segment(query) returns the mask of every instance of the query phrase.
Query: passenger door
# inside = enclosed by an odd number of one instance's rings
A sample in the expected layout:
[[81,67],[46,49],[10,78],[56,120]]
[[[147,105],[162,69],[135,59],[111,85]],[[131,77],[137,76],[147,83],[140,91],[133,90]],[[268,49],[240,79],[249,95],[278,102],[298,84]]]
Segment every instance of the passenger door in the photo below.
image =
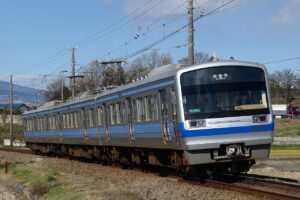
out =
[[170,131],[168,126],[169,118],[168,101],[167,93],[166,89],[161,89],[163,90],[159,90],[160,109],[161,115],[161,121],[162,135],[164,143],[169,143],[171,140]]
[[110,121],[110,111],[109,106],[107,106],[104,102],[103,106],[104,116],[105,116],[104,121],[104,136],[106,141],[109,141],[110,140],[109,135],[108,128]]
[[89,120],[86,118],[90,116],[86,115],[86,111],[84,107],[83,109],[82,107],[81,112],[82,125],[83,131],[83,135],[84,141],[86,141],[87,135],[87,125],[88,127],[87,121]]
[[128,125],[128,133],[130,142],[134,142],[135,140],[134,132],[133,127],[133,115],[132,102],[130,97],[129,97],[127,98],[126,99],[126,111],[127,109],[126,117]]

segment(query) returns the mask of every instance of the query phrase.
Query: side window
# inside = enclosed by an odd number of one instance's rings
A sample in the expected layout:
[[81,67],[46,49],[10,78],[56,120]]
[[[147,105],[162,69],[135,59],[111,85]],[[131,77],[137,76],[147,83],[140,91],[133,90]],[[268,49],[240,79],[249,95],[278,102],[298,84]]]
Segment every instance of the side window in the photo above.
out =
[[145,120],[145,103],[144,98],[140,97],[142,98],[137,98],[136,100],[136,104],[137,118],[137,122],[144,122]]
[[177,103],[176,98],[175,88],[172,88],[171,91],[172,105],[172,114],[173,120],[178,120],[176,119],[177,117],[177,105],[176,101]]
[[110,122],[112,122],[109,124],[113,124],[112,125],[116,123],[116,115],[113,104],[109,105],[109,107]]
[[66,125],[66,114],[63,114],[63,128],[64,128],[68,127]]
[[84,114],[83,119],[85,122],[85,126],[86,128],[89,127],[90,121],[89,112],[88,108],[87,110],[84,110]]
[[78,115],[78,111],[75,111],[74,114],[74,126],[75,128],[79,128],[79,124]]
[[115,109],[116,120],[116,124],[120,124],[121,122],[121,117],[120,106],[121,108],[120,103],[116,103],[114,107]]
[[154,121],[157,120],[159,120],[159,110],[158,97],[157,95],[153,95],[153,99],[152,97],[153,103],[153,117]]
[[160,91],[160,95],[161,111],[162,119],[165,120],[169,119],[168,118],[168,106],[167,93],[165,89],[161,90]]
[[130,102],[132,103],[131,107],[132,105],[132,118],[131,116],[132,122],[137,122],[137,112],[136,108],[137,110],[136,105],[136,100],[131,100]]
[[95,118],[94,109],[92,108],[90,109],[89,110],[89,125],[90,127],[94,127],[95,125]]
[[154,115],[153,110],[154,112],[153,106],[153,102],[152,95],[148,95],[150,96],[146,96],[145,99],[145,114],[146,114],[145,118],[147,122],[155,120],[154,119]]
[[120,111],[121,123],[123,124],[127,123],[126,112],[126,106],[125,102],[122,102],[120,106],[122,107],[120,107]]
[[104,106],[105,110],[105,124],[106,126],[110,124],[111,124],[111,116],[110,107],[108,104],[106,107],[104,103],[105,108]]
[[102,106],[98,106],[97,110],[97,114],[98,118],[97,116],[98,121],[98,125],[101,126],[104,124],[102,123],[103,117],[103,111],[101,107]]

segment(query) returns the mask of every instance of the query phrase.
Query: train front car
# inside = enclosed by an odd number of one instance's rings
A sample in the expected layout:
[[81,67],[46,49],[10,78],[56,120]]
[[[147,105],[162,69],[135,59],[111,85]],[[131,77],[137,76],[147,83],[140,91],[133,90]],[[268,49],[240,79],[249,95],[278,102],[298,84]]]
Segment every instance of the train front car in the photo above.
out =
[[265,67],[257,64],[231,61],[233,62],[219,62],[196,66],[180,70],[177,74],[177,83],[180,114],[180,130],[184,152],[185,164],[193,166],[207,166],[210,170],[239,172],[246,171],[255,163],[255,159],[263,159],[268,158],[273,137],[274,122],[270,104],[270,99],[267,81],[267,73]]

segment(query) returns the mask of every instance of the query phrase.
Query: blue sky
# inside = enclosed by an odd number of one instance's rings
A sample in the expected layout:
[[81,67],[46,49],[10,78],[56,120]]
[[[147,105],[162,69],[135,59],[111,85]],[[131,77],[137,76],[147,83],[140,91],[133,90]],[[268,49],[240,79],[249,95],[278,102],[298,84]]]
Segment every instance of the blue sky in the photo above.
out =
[[[125,1],[119,0],[51,0],[46,1],[34,0],[2,0],[0,10],[0,65],[1,71],[0,80],[8,80],[8,75],[13,74],[16,83],[37,87],[43,87],[63,70],[70,70],[71,51],[67,49],[76,45],[76,56],[77,68],[95,59],[102,60],[116,59],[137,51],[161,38],[187,23],[186,12],[187,3],[183,0],[129,0]],[[195,22],[195,50],[199,52],[216,53],[218,57],[226,59],[233,55],[237,60],[246,60],[262,63],[300,56],[300,28],[299,24],[300,18],[300,0],[236,0],[220,10],[235,7],[204,18]],[[182,31],[167,40],[154,47],[160,53],[170,53],[174,62],[187,55],[187,47],[173,48],[179,45],[186,46],[187,36],[186,31]],[[198,0],[194,2],[196,18],[201,13],[206,14],[230,0]],[[300,58],[290,61],[267,65],[269,72],[286,68],[294,70],[300,68]]]

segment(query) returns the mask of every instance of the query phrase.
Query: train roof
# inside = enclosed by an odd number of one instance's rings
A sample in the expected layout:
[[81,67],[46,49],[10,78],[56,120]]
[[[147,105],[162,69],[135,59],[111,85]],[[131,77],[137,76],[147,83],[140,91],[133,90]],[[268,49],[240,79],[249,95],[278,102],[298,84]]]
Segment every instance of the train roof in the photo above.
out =
[[162,66],[156,68],[150,72],[147,76],[140,79],[134,82],[121,86],[115,88],[110,90],[106,90],[101,93],[88,96],[88,95],[82,98],[68,101],[63,103],[58,101],[52,104],[47,102],[45,105],[38,108],[34,110],[25,112],[24,116],[34,113],[37,113],[46,111],[49,109],[55,109],[76,104],[79,104],[83,102],[87,102],[102,98],[110,95],[142,86],[146,84],[158,81],[163,80],[174,78],[177,72],[181,71],[193,70],[196,68],[204,68],[218,66],[234,65],[237,66],[239,65],[244,66],[252,66],[259,67],[265,70],[267,69],[264,66],[258,63],[231,60],[229,61],[224,61],[210,62],[199,65],[187,66],[189,65],[171,64]]

